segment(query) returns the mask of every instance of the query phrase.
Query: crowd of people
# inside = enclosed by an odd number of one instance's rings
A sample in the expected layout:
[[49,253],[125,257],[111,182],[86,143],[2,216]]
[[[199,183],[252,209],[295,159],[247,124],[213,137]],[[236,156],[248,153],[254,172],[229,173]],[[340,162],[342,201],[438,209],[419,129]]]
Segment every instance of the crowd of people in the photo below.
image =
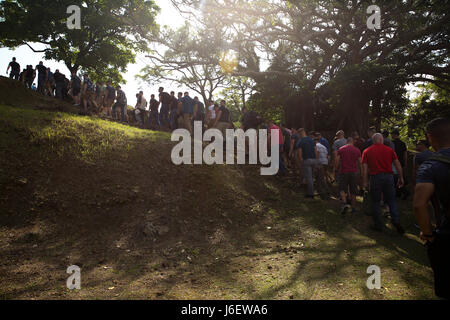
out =
[[[450,278],[447,271],[449,266],[448,259],[443,259],[450,247],[450,229],[448,225],[450,214],[450,119],[436,119],[427,126],[427,139],[417,141],[412,171],[412,191],[409,187],[405,174],[408,167],[408,152],[406,144],[400,139],[400,131],[396,129],[380,133],[373,127],[368,128],[366,140],[356,131],[347,136],[343,130],[338,131],[331,143],[318,131],[307,131],[303,128],[289,128],[283,124],[278,125],[270,119],[263,119],[257,112],[242,108],[241,128],[245,131],[249,129],[267,129],[269,138],[275,130],[279,135],[279,176],[283,177],[289,173],[295,175],[301,183],[306,185],[306,198],[331,195],[333,186],[337,185],[339,198],[342,204],[341,214],[358,213],[356,195],[364,195],[370,204],[370,214],[373,219],[372,229],[381,233],[384,228],[382,208],[400,235],[405,232],[400,222],[397,198],[408,199],[414,189],[414,210],[422,238],[427,244],[431,265],[435,274],[436,295],[450,298]],[[191,98],[188,92],[182,93],[166,92],[163,87],[159,87],[158,100],[153,93],[148,102],[143,91],[137,92],[135,108],[128,110],[127,96],[119,85],[115,87],[110,83],[94,82],[84,73],[82,82],[76,72],[72,72],[70,80],[57,70],[53,73],[40,62],[34,69],[30,64],[23,72],[14,57],[7,70],[11,69],[10,77],[43,94],[63,99],[71,97],[82,114],[101,114],[106,117],[124,123],[131,123],[130,115],[140,128],[164,130],[187,129],[192,135],[194,121],[202,121],[204,129],[217,128],[225,135],[226,129],[234,128],[230,111],[224,99],[219,102],[208,101],[206,107],[197,97]],[[37,89],[32,86],[37,73],[38,79]],[[433,214],[429,214],[428,203],[433,205]],[[430,151],[430,144],[435,152]]]
[[[289,129],[284,125],[278,126],[269,121],[269,129],[278,130],[280,135],[280,175],[285,174],[287,166],[299,171],[301,181],[307,182],[306,198],[314,198],[316,185],[319,194],[329,194],[331,183],[336,180],[342,205],[341,213],[345,214],[349,211],[357,213],[356,199],[357,193],[363,193],[368,203],[368,213],[373,219],[372,229],[380,233],[385,227],[382,216],[382,208],[385,207],[385,216],[389,218],[398,233],[403,235],[405,231],[401,224],[397,201],[397,197],[407,200],[411,193],[408,189],[406,174],[408,163],[408,152],[406,144],[400,139],[399,129],[379,133],[374,127],[368,128],[366,141],[356,131],[346,137],[344,130],[339,130],[331,143],[318,132],[308,132],[304,129]],[[450,119],[438,118],[427,124],[427,138],[416,142],[416,153],[412,162],[412,184],[414,211],[418,227],[421,231],[420,237],[425,243],[430,263],[434,273],[435,292],[438,297],[450,299],[450,282],[448,254],[450,247]],[[430,150],[431,145],[435,152]]]

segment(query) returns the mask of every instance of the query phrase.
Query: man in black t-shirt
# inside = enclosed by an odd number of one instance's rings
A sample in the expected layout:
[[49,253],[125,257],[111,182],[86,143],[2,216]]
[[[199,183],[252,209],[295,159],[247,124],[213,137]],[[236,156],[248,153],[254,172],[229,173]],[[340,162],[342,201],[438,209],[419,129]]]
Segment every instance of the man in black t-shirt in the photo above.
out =
[[178,100],[175,96],[175,92],[173,90],[170,94],[171,99],[170,106],[169,121],[170,125],[170,129],[173,130],[177,129],[177,114],[178,104]]
[[153,124],[154,119],[155,120],[158,127],[160,126],[159,117],[159,110],[158,112],[159,104],[160,104],[158,100],[155,99],[155,95],[153,94],[152,93],[151,98],[149,104],[150,108],[149,119],[149,129],[151,129],[155,127]]
[[[417,177],[417,182],[414,195],[414,214],[421,231],[420,238],[425,241],[431,266],[434,273],[434,279],[435,293],[438,297],[450,299],[450,259],[447,258],[450,251],[450,199],[449,195],[450,185],[450,119],[439,118],[432,121],[427,125],[427,137],[429,141],[436,153],[421,164],[418,170]],[[437,225],[433,227],[428,211],[429,203],[433,198],[437,198],[437,206],[439,210],[437,217]]]
[[81,85],[81,80],[77,75],[75,69],[73,72],[72,70],[71,77],[70,86],[72,89],[72,94],[74,101],[75,106],[76,106],[80,105],[80,101]]
[[56,89],[56,97],[59,99],[63,99],[63,91],[65,79],[65,76],[61,73],[60,73],[58,69],[55,72],[53,77],[54,77]]
[[105,92],[104,105],[106,109],[107,115],[109,117],[113,116],[112,115],[112,106],[116,97],[116,93],[115,89],[112,85],[111,81],[107,81],[106,91]]
[[10,78],[15,80],[19,80],[20,70],[20,64],[16,63],[16,58],[14,56],[11,62],[10,62],[8,66],[6,74],[7,72],[8,74],[10,67],[11,69]]
[[159,101],[161,105],[160,113],[159,116],[159,120],[160,124],[165,126],[168,128],[170,127],[169,122],[169,111],[171,99],[170,95],[166,92],[164,92],[164,88],[160,86],[159,91]]
[[[400,163],[402,166],[403,172],[406,172],[407,166],[407,161],[408,157],[407,152],[407,147],[405,143],[400,139],[400,135],[399,130],[395,129],[391,132],[392,142],[394,145],[395,149],[394,149],[396,153]],[[405,186],[398,190],[398,196],[403,196],[401,197],[405,200],[410,194],[410,193],[406,188],[407,183],[406,178],[406,174],[405,176]]]
[[257,129],[257,128],[262,122],[262,117],[256,112],[251,110],[249,111],[248,112],[247,108],[243,108],[242,113],[243,111],[242,124],[242,128],[245,132],[246,131],[250,129]]
[[199,101],[199,99],[198,97],[194,97],[194,101],[195,105],[194,106],[193,121],[201,121],[202,123],[202,129],[204,125],[205,113],[205,108],[203,103]]
[[215,122],[214,127],[220,130],[225,138],[226,135],[226,130],[232,128],[231,115],[231,114],[229,110],[226,106],[226,102],[225,100],[221,100],[220,102],[220,106],[217,113],[216,114],[216,118]]
[[35,72],[33,69],[32,65],[28,65],[24,72],[23,77],[24,78],[23,80],[27,88],[32,89],[32,85],[35,78]]
[[38,72],[38,92],[44,94],[44,88],[45,82],[47,79],[47,68],[44,66],[42,60],[41,62],[40,60],[39,65],[37,65],[35,70],[39,71]]

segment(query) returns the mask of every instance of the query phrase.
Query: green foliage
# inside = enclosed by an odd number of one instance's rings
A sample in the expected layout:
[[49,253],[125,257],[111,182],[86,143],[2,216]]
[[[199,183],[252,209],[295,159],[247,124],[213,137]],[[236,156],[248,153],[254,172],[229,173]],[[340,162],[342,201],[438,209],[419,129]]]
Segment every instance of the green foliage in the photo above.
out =
[[[203,5],[199,16],[203,24],[218,34],[225,35],[226,41],[239,51],[239,66],[234,75],[251,77],[256,83],[257,96],[252,101],[259,101],[261,110],[270,108],[284,110],[288,121],[306,126],[310,129],[317,127],[365,131],[370,124],[381,128],[382,122],[396,121],[403,118],[406,102],[404,85],[424,81],[448,86],[450,82],[448,62],[450,35],[450,25],[448,21],[449,1],[428,0],[422,1],[403,1],[381,0],[375,2],[381,9],[381,29],[373,31],[367,28],[367,8],[374,3],[370,0],[347,1],[329,0],[295,0],[285,1],[239,0],[206,1],[196,0],[172,0],[178,4],[191,8],[199,4]],[[271,66],[261,64],[263,59]]]
[[224,83],[226,75],[222,71],[220,67],[220,56],[221,38],[211,30],[201,29],[193,27],[188,21],[183,26],[175,30],[168,28],[162,29],[158,37],[155,41],[164,50],[153,50],[146,56],[150,59],[150,63],[140,72],[142,73],[136,77],[148,83],[153,83],[163,81],[169,81],[188,88],[200,95],[205,103],[209,100],[213,99],[214,94]]
[[[117,82],[123,80],[119,72],[125,72],[128,64],[135,61],[135,52],[147,50],[147,42],[158,30],[154,19],[159,9],[152,0],[89,0],[83,1],[75,0],[5,0],[0,3],[0,42],[2,46],[15,47],[27,44],[31,49],[34,43],[40,43],[45,45],[45,58],[64,62],[70,71],[83,69],[92,75],[98,74],[100,78],[111,77]],[[70,16],[65,12],[70,5],[79,5],[81,9],[81,30],[69,30],[66,24],[66,19]]]
[[426,130],[425,130],[427,123],[434,119],[439,117],[450,118],[450,90],[439,87],[433,84],[420,85],[421,92],[417,98],[413,99],[411,104],[407,112],[407,116],[404,123],[407,125],[407,134],[409,139],[415,141],[426,138]]

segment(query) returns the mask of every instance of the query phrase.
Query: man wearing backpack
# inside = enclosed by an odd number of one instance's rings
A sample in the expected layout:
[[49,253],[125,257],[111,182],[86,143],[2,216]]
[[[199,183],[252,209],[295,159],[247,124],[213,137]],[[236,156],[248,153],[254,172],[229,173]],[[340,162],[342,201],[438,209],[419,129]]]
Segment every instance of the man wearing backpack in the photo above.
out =
[[[420,238],[425,241],[428,255],[434,274],[434,278],[435,294],[439,297],[450,299],[450,261],[449,257],[450,247],[450,199],[449,195],[450,185],[450,119],[439,118],[432,121],[428,124],[426,129],[428,139],[436,154],[430,157],[422,163],[418,170],[414,198],[414,214],[421,231]],[[427,211],[429,203],[433,197],[437,198],[438,206],[440,217],[437,217],[440,222],[435,228],[432,227],[430,216]]]

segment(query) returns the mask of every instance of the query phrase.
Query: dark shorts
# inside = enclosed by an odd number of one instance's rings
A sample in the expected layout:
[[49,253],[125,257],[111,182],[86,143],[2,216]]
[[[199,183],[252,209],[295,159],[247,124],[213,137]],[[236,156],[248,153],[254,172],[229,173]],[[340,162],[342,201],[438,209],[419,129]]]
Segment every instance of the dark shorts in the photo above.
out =
[[72,95],[74,96],[78,96],[76,95],[80,94],[81,90],[81,88],[78,88],[74,87],[73,89],[72,87]]
[[357,191],[358,179],[358,174],[356,173],[340,173],[338,177],[339,191],[341,192],[345,192],[347,193],[349,189],[350,194],[355,195],[356,195]]

